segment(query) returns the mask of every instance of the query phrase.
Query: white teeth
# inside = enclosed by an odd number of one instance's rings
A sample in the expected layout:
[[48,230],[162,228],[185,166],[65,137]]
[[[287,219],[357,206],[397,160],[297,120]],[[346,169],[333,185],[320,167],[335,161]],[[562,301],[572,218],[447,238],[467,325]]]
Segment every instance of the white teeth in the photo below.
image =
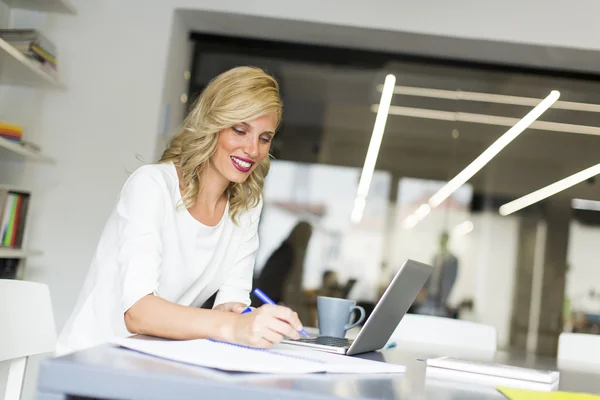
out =
[[250,163],[240,160],[234,157],[232,157],[232,160],[242,167],[244,168],[248,168],[252,165]]

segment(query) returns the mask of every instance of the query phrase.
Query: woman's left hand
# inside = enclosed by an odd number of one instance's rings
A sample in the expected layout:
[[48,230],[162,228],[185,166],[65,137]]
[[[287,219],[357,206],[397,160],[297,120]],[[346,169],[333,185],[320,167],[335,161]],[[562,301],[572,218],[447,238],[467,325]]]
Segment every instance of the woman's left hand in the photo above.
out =
[[239,314],[240,314],[247,308],[245,304],[244,303],[236,302],[227,302],[229,303],[224,303],[214,307],[215,310],[229,312],[233,312]]

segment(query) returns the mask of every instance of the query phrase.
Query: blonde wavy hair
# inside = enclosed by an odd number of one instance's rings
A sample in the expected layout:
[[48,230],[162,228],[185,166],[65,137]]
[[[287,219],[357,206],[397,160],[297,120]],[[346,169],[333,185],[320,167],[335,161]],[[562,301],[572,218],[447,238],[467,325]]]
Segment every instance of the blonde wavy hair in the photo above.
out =
[[[212,80],[195,102],[190,112],[160,158],[159,163],[171,162],[180,167],[183,177],[183,186],[182,195],[184,206],[188,208],[194,205],[198,194],[202,187],[201,177],[216,149],[220,132],[242,122],[249,121],[266,115],[275,114],[278,127],[281,121],[283,105],[280,96],[278,82],[261,68],[244,66],[231,69],[219,75]],[[257,206],[270,166],[270,160],[268,155],[256,167],[244,183],[229,183],[229,213],[233,221],[237,223],[237,218],[241,212]]]

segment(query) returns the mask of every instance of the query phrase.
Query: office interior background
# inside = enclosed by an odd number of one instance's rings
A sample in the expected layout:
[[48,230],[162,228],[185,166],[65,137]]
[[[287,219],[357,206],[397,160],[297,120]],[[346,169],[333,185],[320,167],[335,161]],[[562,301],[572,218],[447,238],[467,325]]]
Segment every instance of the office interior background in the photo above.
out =
[[[195,97],[212,77],[234,66],[250,64],[263,67],[279,80],[285,108],[283,123],[271,149],[275,158],[266,183],[255,277],[299,221],[310,225],[301,263],[302,303],[307,320],[313,321],[310,298],[324,288],[324,273],[331,270],[341,286],[356,280],[344,295],[365,304],[374,304],[405,258],[432,263],[441,250],[444,232],[448,234],[447,250],[457,258],[457,277],[447,301],[451,316],[486,323],[497,328],[499,348],[553,356],[560,331],[600,333],[600,272],[598,268],[600,228],[600,183],[594,177],[509,215],[500,215],[500,206],[597,164],[600,147],[600,28],[595,20],[600,4],[593,1],[544,3],[542,14],[534,2],[398,2],[392,1],[328,3],[309,1],[301,3],[168,0],[149,4],[139,1],[73,2],[74,10],[65,14],[16,9],[0,1],[0,28],[37,28],[57,46],[57,70],[52,79],[13,71],[5,55],[0,75],[0,120],[23,126],[23,138],[40,146],[42,153],[22,154],[0,148],[0,182],[4,188],[21,188],[31,195],[19,272],[20,278],[49,284],[58,330],[62,327],[73,307],[101,231],[127,174],[142,164],[156,160]],[[438,207],[424,214],[417,211],[441,188],[552,91],[560,91],[560,100],[519,136]],[[389,73],[396,77],[394,94],[364,211],[353,217],[359,179],[365,162],[384,80]]]

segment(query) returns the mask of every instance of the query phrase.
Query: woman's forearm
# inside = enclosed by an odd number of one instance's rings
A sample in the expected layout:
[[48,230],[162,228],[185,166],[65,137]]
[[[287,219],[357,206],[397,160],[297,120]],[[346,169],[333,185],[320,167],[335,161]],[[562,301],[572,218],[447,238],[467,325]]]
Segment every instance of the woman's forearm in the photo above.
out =
[[136,334],[142,334],[172,339],[181,340],[203,338],[212,338],[225,341],[231,340],[233,320],[237,315],[233,313],[189,307],[173,303],[154,295],[147,295],[136,302],[124,315],[126,326],[129,332]]

